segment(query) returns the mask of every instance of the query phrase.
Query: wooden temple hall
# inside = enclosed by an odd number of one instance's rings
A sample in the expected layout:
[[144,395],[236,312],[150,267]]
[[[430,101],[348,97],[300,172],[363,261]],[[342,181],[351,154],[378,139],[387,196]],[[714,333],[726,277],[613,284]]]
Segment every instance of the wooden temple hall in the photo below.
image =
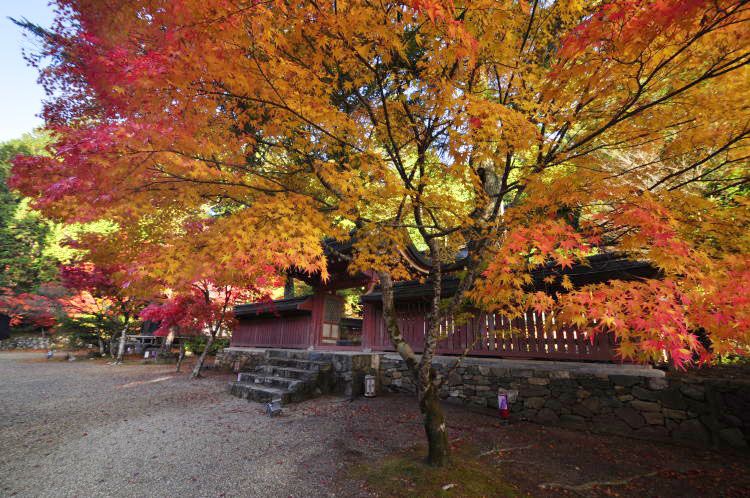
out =
[[[328,351],[388,352],[393,350],[383,319],[381,294],[367,275],[348,276],[345,263],[329,256],[329,281],[324,283],[316,276],[298,274],[290,275],[308,285],[306,295],[293,296],[289,285],[284,298],[270,303],[239,305],[235,309],[238,321],[231,340],[230,348],[280,348]],[[523,317],[511,322],[497,315],[481,312],[460,326],[448,320],[442,326],[443,333],[436,352],[442,355],[463,354],[467,348],[471,356],[536,359],[614,361],[612,338],[599,334],[593,344],[584,331],[572,326],[554,323],[554,318],[530,311]],[[431,292],[429,285],[416,282],[401,282],[394,285],[395,305],[402,334],[416,352],[422,352],[426,316]],[[630,260],[616,254],[602,254],[590,258],[587,264],[576,265],[564,271],[576,286],[615,279],[652,277],[657,273],[648,263]],[[533,275],[536,288],[552,291],[543,281],[546,276],[559,273],[559,269],[547,268],[536,271]],[[444,296],[450,296],[457,282],[446,277],[444,284]],[[543,325],[549,319],[554,324],[545,331]]]

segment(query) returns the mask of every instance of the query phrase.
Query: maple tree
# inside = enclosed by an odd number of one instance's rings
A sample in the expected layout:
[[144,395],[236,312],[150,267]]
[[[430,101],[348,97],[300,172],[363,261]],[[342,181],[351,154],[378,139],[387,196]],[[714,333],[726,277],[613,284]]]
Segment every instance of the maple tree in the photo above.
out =
[[[416,377],[431,463],[440,466],[449,456],[445,422],[438,400],[438,380],[431,364],[443,320],[465,310],[467,303],[513,317],[525,309],[554,310],[571,322],[591,326],[588,333],[615,332],[623,357],[644,360],[667,354],[678,367],[719,354],[747,354],[750,327],[746,284],[750,265],[747,97],[750,93],[750,8],[745,0],[644,0],[611,2],[494,0],[415,0],[411,2],[226,1],[58,0],[59,20],[51,31],[37,31],[47,42],[36,63],[51,59],[40,75],[51,96],[44,112],[48,130],[56,136],[52,157],[18,156],[15,161],[13,182],[47,216],[66,221],[112,220],[127,237],[129,251],[154,251],[152,271],[168,277],[181,271],[177,262],[218,260],[227,270],[236,267],[258,278],[292,266],[327,276],[319,242],[324,235],[344,240],[356,229],[349,269],[373,271],[379,276],[386,322],[394,345]],[[592,254],[616,249],[652,263],[662,274],[658,281],[618,281],[573,289],[564,277],[559,283],[568,291],[552,295],[530,291],[530,271],[546,263],[566,268]],[[398,331],[392,283],[412,278],[427,278],[433,289],[422,357],[417,357]],[[442,281],[449,272],[460,278],[455,295],[442,300]],[[697,328],[703,328],[711,352],[696,339]]]
[[53,328],[57,323],[58,317],[63,311],[64,302],[48,289],[41,289],[39,293],[15,293],[9,288],[0,288],[0,313],[9,316],[11,326],[25,325],[39,328],[47,332],[54,332]]
[[208,334],[208,340],[193,369],[191,377],[196,378],[200,376],[200,372],[207,356],[217,336],[221,333],[230,333],[235,323],[234,312],[234,305],[260,299],[258,292],[251,289],[226,285],[218,286],[205,280],[192,283],[187,290],[174,295],[163,303],[150,305],[143,310],[140,315],[142,319],[160,323],[159,328],[153,333],[158,336],[166,336],[174,329],[185,335]]
[[[156,335],[167,335],[174,328],[182,335],[208,335],[208,344],[195,365],[192,377],[197,378],[218,333],[229,333],[234,323],[234,307],[236,303],[268,299],[273,289],[282,283],[277,266],[243,251],[235,250],[226,251],[224,239],[217,239],[213,228],[218,224],[225,230],[219,205],[214,205],[212,214],[193,209],[183,210],[175,208],[155,213],[147,219],[136,220],[129,216],[120,218],[118,226],[112,225],[109,230],[78,234],[78,239],[69,243],[85,253],[87,259],[93,267],[106,269],[108,273],[100,276],[104,295],[113,294],[140,305],[139,318],[160,323]],[[86,282],[97,287],[92,274]],[[107,262],[117,261],[116,265]],[[143,308],[146,302],[152,303]]]
[[28,199],[24,199],[9,189],[6,183],[10,168],[10,161],[16,154],[38,154],[44,152],[43,148],[48,139],[43,135],[33,135],[27,134],[18,139],[0,143],[0,287],[12,288],[16,293],[27,293],[35,291],[40,285],[54,280],[60,254],[55,253],[54,240],[54,227],[36,213],[28,208]]
[[[118,361],[122,361],[128,334],[145,302],[127,292],[127,288],[122,285],[123,266],[119,264],[97,265],[90,262],[80,262],[76,264],[60,266],[60,278],[65,287],[76,292],[75,296],[66,303],[66,312],[70,315],[94,316],[98,335],[109,336],[109,354]],[[119,341],[116,355],[114,344],[119,334]],[[100,342],[100,351],[103,349]]]

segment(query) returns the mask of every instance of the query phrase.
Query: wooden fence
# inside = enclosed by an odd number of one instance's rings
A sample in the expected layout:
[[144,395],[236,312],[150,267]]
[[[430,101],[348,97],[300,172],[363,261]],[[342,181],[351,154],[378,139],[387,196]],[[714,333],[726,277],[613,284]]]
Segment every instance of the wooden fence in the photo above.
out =
[[[571,325],[556,323],[554,316],[529,311],[521,318],[510,321],[498,315],[481,312],[461,325],[456,325],[450,318],[441,325],[441,332],[436,354],[463,354],[468,348],[468,354],[475,356],[490,356],[514,358],[537,358],[606,361],[615,361],[614,338],[607,334],[597,334],[592,342],[589,334]],[[419,303],[411,303],[397,308],[398,323],[404,338],[417,353],[421,352],[424,344],[426,305]],[[374,306],[370,316],[365,318],[365,327],[373,329],[365,332],[367,345],[375,350],[394,350],[390,338],[386,330],[380,306]]]

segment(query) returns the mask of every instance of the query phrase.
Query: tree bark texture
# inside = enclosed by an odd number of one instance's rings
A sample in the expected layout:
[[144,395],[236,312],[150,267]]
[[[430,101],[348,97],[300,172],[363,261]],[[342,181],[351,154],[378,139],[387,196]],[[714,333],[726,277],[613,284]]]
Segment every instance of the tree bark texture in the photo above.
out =
[[427,460],[429,465],[437,467],[441,467],[449,463],[450,457],[450,451],[443,408],[438,397],[437,388],[433,380],[424,392],[420,393],[419,403],[424,422],[424,426],[428,443],[428,456]]
[[128,323],[127,325],[127,321],[123,328],[119,343],[116,361],[121,362],[123,359],[127,337]]
[[438,395],[439,387],[435,370],[432,363],[439,338],[440,328],[443,318],[441,308],[442,286],[442,274],[440,256],[440,249],[436,239],[431,239],[430,244],[431,261],[433,269],[430,274],[432,289],[432,297],[430,310],[427,316],[427,325],[425,333],[423,353],[420,360],[417,382],[419,393],[420,410],[422,415],[428,443],[428,463],[433,466],[444,466],[450,460],[450,449],[447,435],[444,412]]
[[194,379],[200,377],[200,373],[206,357],[210,349],[213,344],[217,331],[212,331],[207,342],[204,350],[201,354],[196,364],[193,369],[191,376]]
[[[435,466],[443,466],[450,460],[450,449],[448,443],[444,412],[438,396],[438,387],[434,370],[431,364],[432,354],[439,329],[439,322],[435,320],[430,320],[430,327],[425,338],[425,350],[427,357],[423,354],[421,361],[418,360],[416,354],[404,339],[399,328],[394,303],[393,283],[389,274],[379,273],[383,298],[383,314],[391,340],[396,350],[405,362],[415,379],[418,390],[419,407],[422,416],[428,444],[428,464]],[[439,305],[440,293],[438,293],[433,308]],[[428,343],[432,344],[431,348]]]
[[175,335],[174,330],[175,329],[170,329],[170,330],[162,345],[162,350],[166,353],[170,352],[171,350]]
[[184,356],[185,352],[184,345],[181,340],[180,345],[180,347],[179,354],[176,366],[176,372],[179,373]]
[[118,334],[116,333],[117,332],[113,333],[109,340],[109,354],[112,359],[115,359],[116,351],[115,345],[116,343]]

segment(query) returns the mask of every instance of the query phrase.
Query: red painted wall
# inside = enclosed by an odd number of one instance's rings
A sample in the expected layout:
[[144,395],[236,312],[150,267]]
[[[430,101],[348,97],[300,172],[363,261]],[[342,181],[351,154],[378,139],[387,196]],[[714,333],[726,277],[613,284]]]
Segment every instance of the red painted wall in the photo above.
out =
[[232,336],[231,346],[242,347],[275,347],[306,348],[311,344],[310,339],[312,332],[312,314],[299,315],[275,316],[264,318],[249,317],[239,319]]

